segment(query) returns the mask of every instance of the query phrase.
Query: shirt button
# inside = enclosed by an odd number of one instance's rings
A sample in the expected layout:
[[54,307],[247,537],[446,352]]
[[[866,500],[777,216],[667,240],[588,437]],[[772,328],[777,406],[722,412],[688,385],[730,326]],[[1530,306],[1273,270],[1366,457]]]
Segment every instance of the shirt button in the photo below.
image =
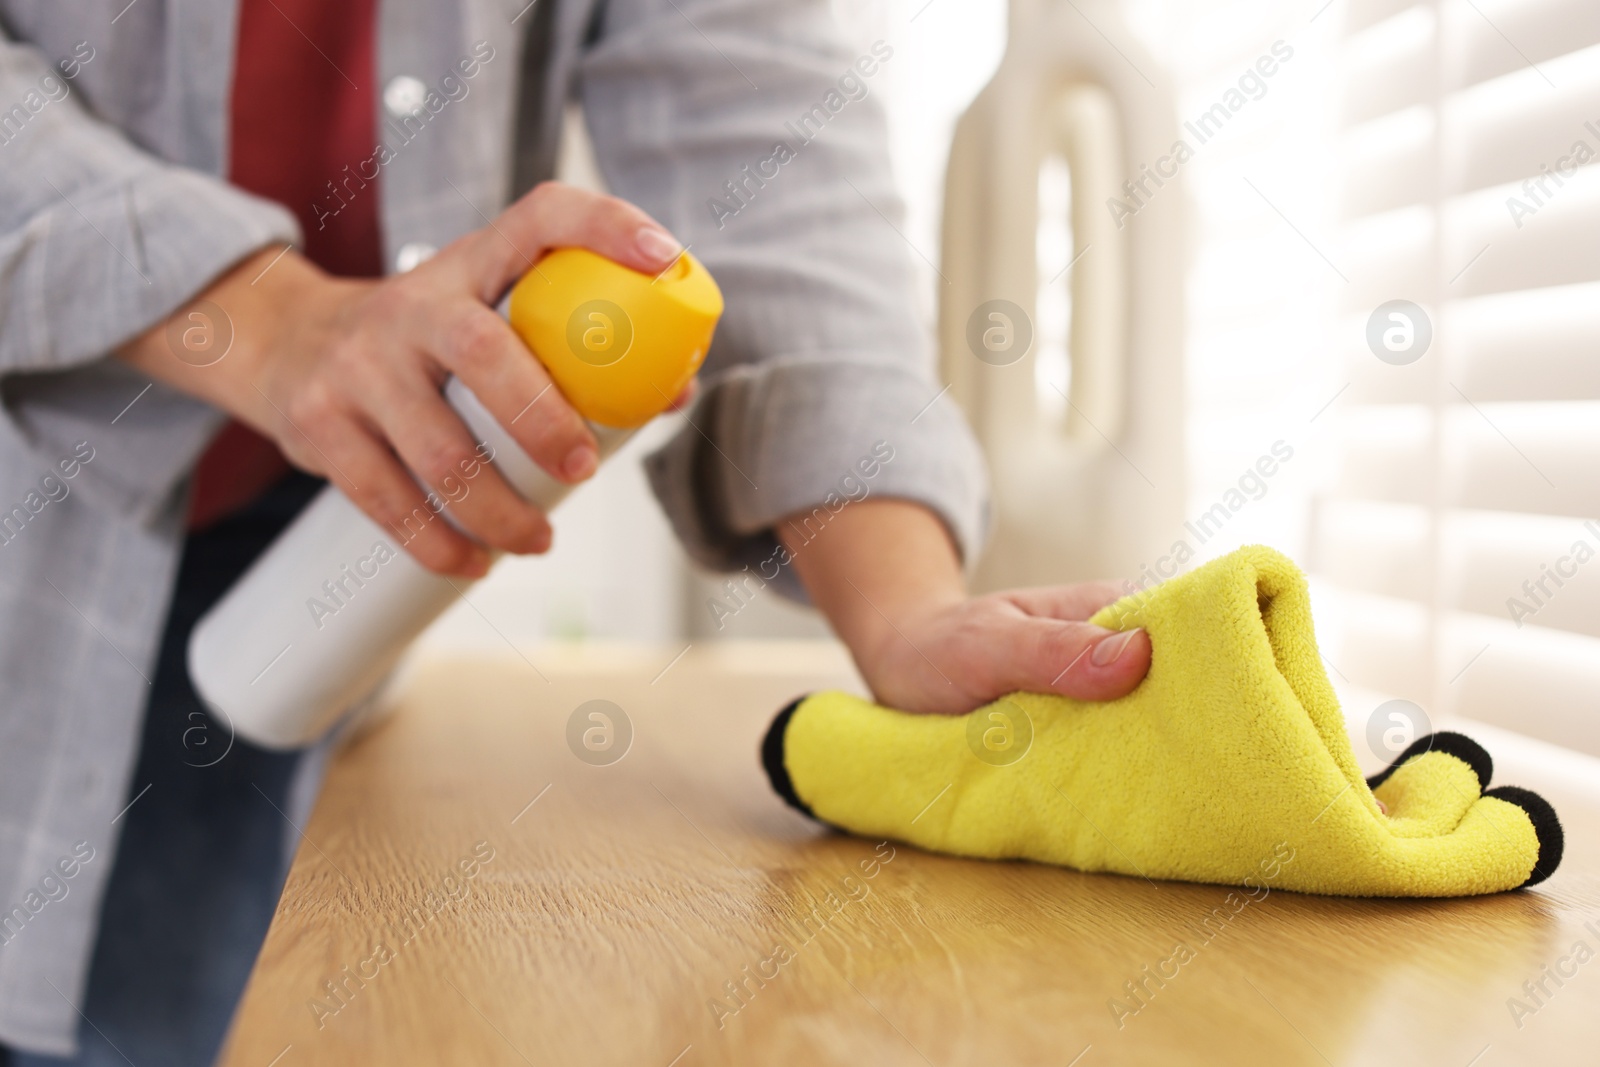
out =
[[433,245],[421,242],[411,242],[403,245],[398,251],[396,258],[396,269],[398,273],[406,273],[434,255],[437,250]]
[[427,90],[426,85],[418,78],[408,75],[400,75],[390,80],[383,91],[383,103],[387,110],[396,118],[411,115],[423,106]]

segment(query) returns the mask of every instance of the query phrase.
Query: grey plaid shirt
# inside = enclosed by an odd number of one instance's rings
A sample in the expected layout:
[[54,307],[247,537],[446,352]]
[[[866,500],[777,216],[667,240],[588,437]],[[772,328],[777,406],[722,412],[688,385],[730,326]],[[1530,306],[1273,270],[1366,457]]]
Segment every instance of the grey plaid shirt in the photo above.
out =
[[[0,1042],[44,1052],[71,1052],[102,891],[111,868],[150,678],[180,550],[188,473],[221,415],[132,371],[106,353],[159,321],[252,250],[299,237],[290,214],[223,182],[236,11],[231,0],[0,0],[0,679]],[[726,570],[771,559],[776,518],[821,503],[879,440],[895,451],[871,482],[873,493],[922,501],[942,516],[970,558],[986,523],[982,460],[957,413],[937,396],[926,339],[916,320],[907,249],[885,219],[899,215],[871,73],[886,56],[855,56],[837,40],[823,0],[571,0],[555,2],[539,108],[519,133],[548,156],[566,97],[579,94],[605,180],[688,242],[721,282],[727,301],[695,423],[648,461],[653,486],[684,544],[698,561]],[[391,150],[379,183],[386,261],[393,269],[481,225],[510,199],[528,0],[382,0],[377,55],[380,135]]]

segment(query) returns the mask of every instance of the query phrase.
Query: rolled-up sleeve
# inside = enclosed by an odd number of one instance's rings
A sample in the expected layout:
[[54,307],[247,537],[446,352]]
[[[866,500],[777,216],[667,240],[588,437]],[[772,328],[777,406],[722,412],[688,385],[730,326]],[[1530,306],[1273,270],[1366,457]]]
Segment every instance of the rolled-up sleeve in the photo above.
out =
[[0,120],[0,373],[61,369],[98,359],[163,319],[223,271],[264,244],[298,239],[297,223],[285,209],[242,192],[220,180],[155,158],[85,111],[63,74],[31,47],[0,38],[0,102],[15,102]]
[[[0,372],[8,401],[5,414],[26,439],[44,447],[52,429],[83,417],[61,418],[62,395],[81,405],[98,391],[88,386],[129,380],[132,372],[106,363],[107,354],[168,316],[227,269],[260,247],[298,239],[298,226],[290,212],[199,171],[162,161],[86,110],[72,80],[35,47],[0,37],[0,165]],[[164,498],[192,456],[204,414],[196,402],[181,403],[175,394],[154,399],[125,421],[130,453],[100,495],[120,510],[142,513]],[[64,374],[74,379],[72,390],[53,387]],[[174,405],[184,406],[186,418],[172,419]]]
[[885,66],[894,62],[892,41],[857,56],[840,44],[826,2],[750,0],[622,0],[608,4],[600,35],[582,65],[582,101],[601,170],[613,191],[641,205],[685,241],[720,281],[727,307],[703,375],[706,389],[681,432],[647,461],[653,488],[692,557],[711,568],[734,569],[772,556],[775,523],[785,516],[865,494],[916,501],[940,516],[967,561],[978,555],[987,525],[987,481],[980,451],[954,404],[939,395],[928,338],[918,316],[911,260],[886,151],[887,132],[879,103]]

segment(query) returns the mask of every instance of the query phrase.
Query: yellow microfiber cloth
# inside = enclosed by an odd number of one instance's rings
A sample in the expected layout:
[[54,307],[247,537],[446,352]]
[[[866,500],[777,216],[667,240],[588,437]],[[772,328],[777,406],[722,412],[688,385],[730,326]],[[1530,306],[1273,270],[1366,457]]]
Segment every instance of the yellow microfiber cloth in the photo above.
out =
[[818,820],[861,835],[899,839],[933,851],[993,859],[1025,858],[1089,871],[1356,896],[1453,896],[1499,892],[1537,883],[1552,874],[1562,854],[1562,831],[1552,807],[1537,794],[1511,786],[1486,791],[1493,763],[1481,746],[1459,734],[1441,732],[1419,739],[1385,772],[1364,781],[1315,643],[1306,580],[1291,561],[1269,548],[1250,546],[1104,608],[1090,621],[1112,629],[1146,628],[1153,648],[1149,674],[1130,695],[1100,704],[1047,694],[1016,693],[963,716],[907,715],[837,691],[804,697],[781,712],[763,742],[763,761],[777,793]]

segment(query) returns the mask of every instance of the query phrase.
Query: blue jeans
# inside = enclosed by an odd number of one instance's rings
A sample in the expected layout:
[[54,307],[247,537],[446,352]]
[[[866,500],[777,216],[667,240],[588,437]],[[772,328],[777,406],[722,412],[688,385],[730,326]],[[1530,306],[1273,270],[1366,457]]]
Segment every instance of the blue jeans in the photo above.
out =
[[157,664],[126,816],[103,907],[80,1024],[80,1053],[68,1059],[11,1051],[11,1067],[127,1067],[203,1067],[214,1061],[276,905],[298,835],[287,821],[300,753],[273,753],[229,737],[227,729],[206,713],[188,679],[184,656],[192,626],[324,483],[294,473],[246,509],[187,539]]

